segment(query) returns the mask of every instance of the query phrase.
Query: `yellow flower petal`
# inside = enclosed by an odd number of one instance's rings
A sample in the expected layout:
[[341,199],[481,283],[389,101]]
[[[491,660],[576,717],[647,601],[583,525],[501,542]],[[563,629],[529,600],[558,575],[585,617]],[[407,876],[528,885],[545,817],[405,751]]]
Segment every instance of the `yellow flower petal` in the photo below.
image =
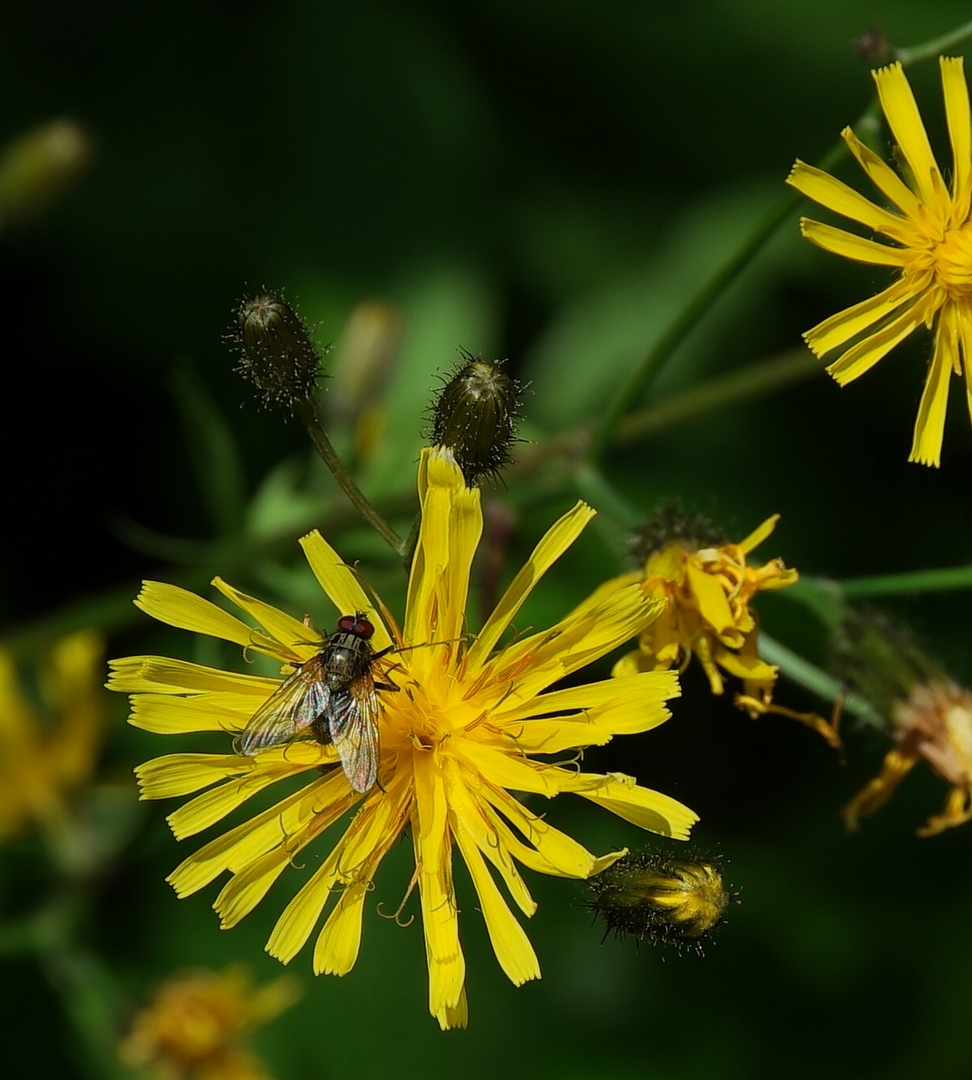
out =
[[841,229],[802,217],[800,224],[803,236],[823,249],[848,259],[869,264],[891,266],[900,269],[909,261],[909,253],[905,248],[893,247],[863,238]]
[[146,692],[133,695],[131,715],[129,721],[133,726],[159,734],[167,735],[206,731],[222,731],[235,735],[242,731],[255,709],[254,698],[240,695],[197,695],[189,698]]
[[432,773],[430,755],[418,755],[415,759],[415,802],[417,822],[412,826],[429,977],[429,1010],[435,1016],[458,1005],[464,983],[465,963],[459,940],[458,916],[451,872],[451,835],[447,828],[445,800],[440,778]]
[[823,321],[803,335],[814,354],[820,357],[845,344],[864,331],[877,325],[904,306],[915,304],[916,294],[910,282],[898,281],[882,292],[836,314]]
[[962,225],[968,220],[972,195],[972,123],[968,90],[964,75],[963,58],[952,58],[940,57],[940,64],[948,128],[952,150],[952,224]]
[[286,659],[294,659],[300,662],[305,661],[320,650],[320,639],[315,640],[314,632],[302,623],[272,606],[237,590],[217,576],[212,583],[221,593],[243,610],[266,630],[272,639],[279,643]]
[[868,147],[859,140],[850,128],[846,128],[840,133],[850,151],[875,186],[909,218],[919,218],[921,211],[920,200],[892,169]]
[[686,567],[687,579],[700,610],[702,617],[713,627],[717,634],[723,633],[734,625],[734,617],[722,585],[712,576],[704,571],[695,561],[690,559]]
[[323,538],[318,531],[314,530],[299,540],[309,565],[322,589],[332,602],[340,615],[363,613],[373,624],[375,632],[372,642],[374,648],[379,651],[393,644],[390,634],[374,604],[366,593],[352,570]]
[[467,659],[470,669],[478,668],[485,661],[532,591],[536,584],[547,571],[573,543],[596,514],[595,509],[580,501],[550,528],[511,583],[468,652]]
[[169,625],[226,640],[250,648],[276,655],[274,644],[258,632],[215,605],[179,587],[154,581],[144,581],[134,604],[148,614]]
[[526,934],[502,898],[497,887],[485,865],[479,849],[460,825],[455,832],[457,842],[470,873],[494,952],[505,974],[516,986],[540,977],[539,962]]
[[255,708],[280,686],[279,680],[218,670],[186,661],[150,656],[138,656],[110,662],[109,688],[120,692],[135,693],[149,692],[175,694],[192,694],[202,692],[226,693],[253,696]]
[[932,176],[940,173],[929,143],[914,97],[901,64],[895,63],[884,68],[872,71],[882,108],[890,128],[913,174],[919,195],[926,204],[933,205],[936,200],[937,189]]
[[926,302],[920,301],[913,306],[892,319],[845,352],[825,369],[842,386],[857,378],[872,367],[898,344],[927,320]]
[[[449,452],[427,448],[422,453],[420,472],[420,492],[422,511],[420,535],[410,574],[404,634],[409,641],[453,641],[466,631],[463,622],[472,558],[482,532],[482,516],[479,490],[467,488],[461,472]],[[429,650],[418,650],[412,659],[417,679],[423,681],[437,661]]]
[[633,778],[618,774],[601,777],[582,773],[564,777],[563,790],[571,790],[644,829],[678,839],[686,839],[692,826],[698,819],[697,815],[678,801],[659,793],[638,786]]
[[814,201],[843,216],[894,237],[902,227],[902,220],[888,211],[878,206],[845,184],[820,169],[797,160],[790,173],[786,182]]
[[954,358],[950,355],[948,325],[944,319],[936,334],[933,354],[919,408],[909,460],[936,467],[940,466],[940,456],[943,439],[949,386]]

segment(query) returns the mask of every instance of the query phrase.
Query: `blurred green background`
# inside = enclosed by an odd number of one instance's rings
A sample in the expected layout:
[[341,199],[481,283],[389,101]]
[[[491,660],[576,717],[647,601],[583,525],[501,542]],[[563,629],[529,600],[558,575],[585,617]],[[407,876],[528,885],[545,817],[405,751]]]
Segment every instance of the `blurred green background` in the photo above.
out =
[[[400,309],[405,341],[389,394],[389,438],[362,481],[378,498],[409,490],[427,392],[462,347],[509,363],[530,384],[524,433],[535,440],[595,416],[687,299],[779,200],[792,159],[818,160],[871,97],[870,77],[852,42],[875,23],[899,46],[936,38],[969,17],[965,2],[821,0],[811,5],[737,2],[336,2],[111,4],[10,4],[0,17],[0,140],[9,141],[53,117],[74,118],[94,140],[94,161],[78,187],[42,216],[0,234],[6,313],[4,453],[8,508],[0,571],[0,615],[25,660],[61,625],[63,606],[87,599],[111,622],[110,656],[146,652],[202,658],[190,636],[162,630],[127,606],[139,578],[220,572],[243,588],[286,597],[288,576],[270,559],[209,565],[214,524],[179,401],[212,402],[240,456],[240,522],[267,533],[294,504],[264,482],[283,460],[303,483],[306,434],[253,404],[223,339],[238,297],[261,286],[284,287],[325,341],[337,341],[356,303],[378,298]],[[469,1031],[442,1034],[428,1014],[421,927],[402,930],[368,911],[361,959],[346,979],[312,979],[308,949],[291,966],[306,981],[304,1001],[255,1039],[274,1076],[610,1078],[967,1077],[970,1073],[969,827],[926,841],[913,832],[944,800],[945,786],[921,766],[859,835],[845,836],[837,810],[878,769],[883,743],[851,733],[847,766],[807,730],[777,718],[755,723],[711,695],[693,668],[668,726],[588,756],[592,766],[625,770],[699,811],[698,847],[723,854],[742,900],[703,957],[602,940],[574,883],[529,876],[541,908],[529,925],[544,979],[516,991],[497,968],[466,880],[459,882],[471,1018]],[[969,563],[971,441],[964,407],[954,398],[940,471],[906,463],[928,350],[927,338],[909,343],[843,392],[823,374],[769,398],[714,411],[611,454],[609,475],[645,516],[661,497],[681,496],[740,539],[772,512],[783,519],[760,557],[780,556],[803,572],[842,577]],[[131,1009],[174,968],[246,961],[263,980],[280,971],[261,949],[290,887],[282,882],[240,928],[222,933],[208,905],[217,889],[179,902],[162,879],[192,848],[175,844],[162,818],[175,805],[144,807],[131,841],[102,880],[82,933]],[[881,270],[843,264],[801,241],[792,218],[681,347],[652,390],[661,397],[798,345],[800,331],[884,285]],[[32,956],[7,956],[0,986],[6,1038],[0,1077],[92,1076],[52,982]],[[564,611],[622,563],[618,536],[592,529],[536,598],[534,620]],[[945,665],[969,681],[967,598],[957,592],[898,602]],[[38,844],[26,837],[0,851],[0,916],[18,918],[51,886]],[[550,819],[597,850],[645,841],[631,826],[564,799],[549,808]],[[514,570],[547,525],[575,500],[554,466],[547,496],[521,506],[508,562]],[[124,786],[133,763],[177,747],[126,727],[118,700],[102,775]],[[759,607],[772,633],[820,660],[820,631],[782,594]],[[932,62],[910,73],[934,143],[945,146],[938,71]],[[379,875],[376,899],[395,907],[410,873],[407,841]],[[378,550],[357,531],[335,541],[349,561]],[[821,706],[783,681],[777,699],[800,709]],[[388,566],[373,571],[395,607],[401,588]],[[319,520],[306,500],[297,508],[293,537]],[[522,478],[488,497],[517,505]]]

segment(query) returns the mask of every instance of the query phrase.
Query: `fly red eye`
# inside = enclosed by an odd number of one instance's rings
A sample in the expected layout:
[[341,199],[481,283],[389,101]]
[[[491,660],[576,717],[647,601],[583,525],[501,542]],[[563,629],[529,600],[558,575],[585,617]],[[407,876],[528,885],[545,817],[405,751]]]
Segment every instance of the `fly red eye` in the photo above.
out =
[[367,639],[373,636],[374,632],[374,628],[370,621],[363,617],[358,617],[354,624],[354,632],[364,638]]
[[344,616],[338,619],[337,628],[339,631],[350,632],[354,632],[356,629],[356,624],[358,620],[352,615]]

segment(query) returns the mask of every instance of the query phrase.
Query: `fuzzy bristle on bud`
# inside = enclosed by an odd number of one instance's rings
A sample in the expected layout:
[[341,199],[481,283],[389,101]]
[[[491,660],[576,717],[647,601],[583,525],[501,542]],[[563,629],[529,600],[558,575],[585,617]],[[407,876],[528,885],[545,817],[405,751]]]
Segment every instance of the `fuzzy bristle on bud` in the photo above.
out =
[[631,547],[632,553],[639,562],[646,562],[650,556],[665,549],[671,543],[679,543],[694,550],[710,547],[719,547],[727,543],[728,537],[701,514],[685,512],[676,502],[662,504],[649,520],[636,528]]
[[264,292],[241,302],[236,313],[236,326],[228,337],[240,348],[241,360],[235,370],[256,387],[266,407],[282,407],[292,410],[297,403],[309,400],[315,393],[320,363],[319,354],[306,328],[292,307],[277,294]]
[[638,940],[695,946],[701,952],[700,943],[720,922],[729,903],[736,899],[736,894],[726,888],[718,861],[689,856],[676,858],[653,852],[644,852],[622,858],[587,882],[595,897],[589,904],[596,916],[602,918],[607,928],[619,936],[632,935]]
[[511,460],[510,448],[516,440],[515,422],[519,413],[521,385],[502,370],[502,361],[488,362],[481,360],[462,350],[461,363],[444,385],[432,409],[431,443],[451,450],[469,487],[475,485],[484,477],[497,475]]

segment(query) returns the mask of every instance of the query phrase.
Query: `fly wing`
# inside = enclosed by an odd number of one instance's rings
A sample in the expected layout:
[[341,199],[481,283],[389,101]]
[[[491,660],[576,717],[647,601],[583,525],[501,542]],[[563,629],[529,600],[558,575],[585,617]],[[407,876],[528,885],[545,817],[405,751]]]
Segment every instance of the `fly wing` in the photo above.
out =
[[366,794],[376,782],[379,756],[378,719],[379,709],[378,697],[370,676],[354,681],[346,690],[331,694],[328,711],[329,732],[351,787],[357,792]]
[[320,663],[316,657],[301,666],[289,676],[282,683],[254,714],[237,740],[237,752],[251,757],[263,749],[288,743],[303,736],[318,717],[328,709],[330,692],[324,680]]

